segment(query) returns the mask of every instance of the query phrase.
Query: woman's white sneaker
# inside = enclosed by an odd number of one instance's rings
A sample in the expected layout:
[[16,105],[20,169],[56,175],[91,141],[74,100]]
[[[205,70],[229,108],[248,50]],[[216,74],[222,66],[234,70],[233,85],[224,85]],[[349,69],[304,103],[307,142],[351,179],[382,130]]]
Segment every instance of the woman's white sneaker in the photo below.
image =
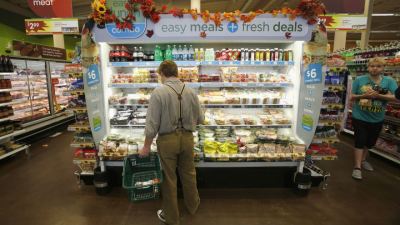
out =
[[362,180],[362,174],[361,169],[355,168],[354,170],[353,168],[352,176],[353,178],[358,180]]
[[363,161],[362,164],[362,168],[368,171],[374,171],[374,169],[370,163],[366,161]]

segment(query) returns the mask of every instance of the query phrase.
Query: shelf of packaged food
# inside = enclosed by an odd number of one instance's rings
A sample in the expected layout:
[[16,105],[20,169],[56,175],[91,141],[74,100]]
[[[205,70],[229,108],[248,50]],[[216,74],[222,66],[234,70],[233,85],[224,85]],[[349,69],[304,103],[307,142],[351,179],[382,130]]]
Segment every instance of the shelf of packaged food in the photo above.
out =
[[79,78],[83,77],[83,73],[78,73],[80,72],[76,73],[65,73],[71,78]]
[[354,131],[344,128],[343,131],[348,134],[354,135]]
[[321,108],[328,109],[342,109],[344,108],[343,104],[337,103],[323,103],[321,107]]
[[76,90],[72,90],[64,91],[64,93],[69,93],[71,95],[84,95],[85,94],[83,89],[78,89]]
[[[293,105],[287,104],[251,104],[247,105],[241,104],[202,104],[202,107],[207,108],[293,108]],[[114,105],[110,105],[110,107],[122,109],[121,108],[135,107],[133,108],[148,108],[148,104],[112,104]]]
[[28,90],[28,86],[25,86],[21,87],[14,87],[13,86],[12,91],[19,91],[24,90]]
[[37,95],[39,96],[34,96],[32,97],[32,101],[37,100],[43,99],[47,99],[49,97],[46,95]]
[[334,91],[343,91],[345,90],[345,86],[343,85],[338,85],[328,84],[330,85],[325,85],[325,89],[324,87],[325,90]]
[[13,91],[13,89],[0,89],[0,92],[9,92]]
[[218,129],[221,128],[263,128],[261,129],[270,128],[290,128],[293,126],[290,124],[272,124],[268,125],[200,125],[197,127],[214,128]]
[[385,151],[379,148],[375,147],[373,149],[369,149],[369,151],[378,155],[382,157],[392,161],[398,164],[400,164],[400,158],[398,158],[385,152]]
[[380,137],[391,140],[394,140],[400,142],[400,137],[396,135],[391,134],[383,132],[381,132],[380,135]]
[[[217,82],[200,82],[198,83],[186,83],[186,85],[192,88],[214,88],[235,87],[237,88],[242,87],[250,88],[254,87],[275,88],[284,87],[288,87],[292,86],[292,83],[239,83]],[[156,83],[113,83],[108,85],[111,88],[132,89],[148,88],[151,89],[151,88],[155,88],[161,85],[162,84]]]
[[[200,62],[196,61],[175,61],[176,65],[180,67],[184,67],[205,66],[287,66],[294,65],[294,61],[204,61]],[[142,62],[111,62],[110,61],[109,66],[114,67],[158,67],[161,63],[161,61],[144,61]]]
[[18,74],[15,72],[2,72],[1,71],[0,76],[15,76]]
[[312,143],[316,144],[327,143],[336,143],[340,141],[337,137],[331,137],[329,138],[314,138],[312,141]]
[[8,121],[12,119],[13,116],[7,116],[9,117],[1,118],[0,117],[0,122]]
[[384,117],[385,122],[388,122],[398,124],[400,125],[400,118],[398,118],[390,116],[385,115],[385,119]]
[[73,148],[94,148],[95,146],[93,142],[74,142],[69,145]]
[[340,125],[341,123],[341,121],[325,121],[323,120],[318,122],[318,126],[331,126]]
[[6,135],[0,136],[0,141],[4,140],[5,139],[19,135],[24,133],[26,131],[22,129],[23,130],[19,130],[15,131],[12,133]]
[[[297,167],[302,162],[296,161],[286,161],[266,162],[267,161],[261,162],[207,162],[200,160],[199,162],[195,162],[195,166],[199,168],[219,168],[224,167],[228,168],[230,167],[234,168],[241,167]],[[104,160],[104,164],[105,166],[114,167],[122,167],[123,165],[123,161],[117,160]]]
[[[198,127],[213,128],[219,129],[220,128],[262,128],[262,129],[269,128],[290,128],[293,126],[290,124],[285,124],[287,125],[281,124],[272,124],[270,125],[198,125]],[[111,125],[111,128],[117,128],[115,129],[122,128],[143,128],[146,126],[144,125]]]
[[0,107],[7,106],[9,106],[15,104],[15,102],[14,104],[11,100],[10,102],[0,103]]
[[324,160],[328,161],[329,160],[337,160],[338,158],[338,156],[333,156],[335,155],[329,156],[330,155],[321,156],[317,155],[313,155],[312,154],[311,159],[315,161],[320,161]]
[[21,147],[7,153],[2,155],[0,155],[0,160],[12,155],[13,155],[21,151],[25,150],[29,148],[29,145],[25,145]]
[[90,125],[89,124],[85,125],[79,124],[73,124],[68,126],[68,131],[85,131],[87,132],[91,131]]
[[19,112],[17,113],[26,112],[33,111],[44,108],[48,107],[49,106],[41,105],[39,106],[35,106],[31,108],[31,107],[26,108],[22,109],[14,109],[14,112]]
[[69,84],[56,84],[55,87],[65,87],[71,85]]
[[76,113],[86,113],[87,112],[87,108],[85,107],[77,107],[73,108],[68,108],[68,110]]

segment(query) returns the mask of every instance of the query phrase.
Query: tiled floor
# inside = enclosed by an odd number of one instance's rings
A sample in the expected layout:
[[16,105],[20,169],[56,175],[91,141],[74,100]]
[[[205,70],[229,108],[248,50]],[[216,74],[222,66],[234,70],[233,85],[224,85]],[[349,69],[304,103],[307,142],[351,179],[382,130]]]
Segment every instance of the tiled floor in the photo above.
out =
[[[351,146],[341,142],[339,160],[330,162],[324,162],[319,165],[332,173],[328,190],[313,189],[307,198],[296,197],[288,188],[233,189],[232,188],[200,189],[202,201],[200,209],[195,216],[188,216],[182,208],[182,225],[301,225],[322,224],[359,225],[400,224],[400,169],[379,158],[369,159],[375,167],[375,172],[365,172],[363,181],[356,181],[351,178],[352,160]],[[72,163],[72,150],[69,146],[72,135],[68,132],[57,137],[46,139],[34,144],[32,148],[32,156],[29,160],[22,154],[0,163],[0,224],[5,225],[146,225],[155,225],[160,224],[155,213],[160,205],[160,201],[152,201],[135,204],[128,202],[125,191],[121,188],[115,188],[111,194],[103,197],[97,196],[92,186],[79,187],[73,174],[75,167]]]

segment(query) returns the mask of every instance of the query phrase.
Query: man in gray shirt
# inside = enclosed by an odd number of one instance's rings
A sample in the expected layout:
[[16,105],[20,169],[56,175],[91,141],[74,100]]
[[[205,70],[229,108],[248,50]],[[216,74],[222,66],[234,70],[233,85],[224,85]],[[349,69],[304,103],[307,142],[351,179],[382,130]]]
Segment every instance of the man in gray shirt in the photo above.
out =
[[151,96],[146,118],[145,139],[144,147],[140,151],[141,156],[149,155],[151,144],[157,135],[157,148],[163,170],[163,181],[161,185],[163,201],[162,209],[157,212],[158,217],[161,221],[170,225],[179,225],[179,215],[177,193],[177,185],[176,168],[178,168],[179,175],[182,182],[185,204],[190,214],[195,214],[200,203],[196,181],[196,174],[194,162],[194,146],[193,131],[195,131],[197,125],[203,123],[204,119],[203,113],[201,109],[198,97],[194,91],[183,83],[177,78],[178,74],[177,66],[172,60],[163,61],[158,69],[163,85],[155,89]]

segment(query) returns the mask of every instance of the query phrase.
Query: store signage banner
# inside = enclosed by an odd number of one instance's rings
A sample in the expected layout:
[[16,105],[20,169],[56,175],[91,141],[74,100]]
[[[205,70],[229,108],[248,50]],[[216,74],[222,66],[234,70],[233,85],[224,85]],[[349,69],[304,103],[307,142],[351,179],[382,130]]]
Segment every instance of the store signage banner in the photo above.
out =
[[367,18],[366,16],[362,16],[342,15],[338,14],[330,15],[329,14],[324,16],[320,16],[320,20],[322,20],[325,24],[328,30],[365,30],[367,27]]
[[79,34],[79,26],[78,19],[77,19],[71,18],[73,19],[26,19],[25,22],[25,26],[26,34],[29,35],[41,35],[64,34]]
[[[186,15],[182,18],[177,18],[170,15],[161,15],[160,21],[155,24],[147,20],[142,20],[133,26],[133,30],[120,30],[113,24],[108,24],[105,29],[94,28],[94,38],[96,42],[107,42],[111,43],[116,42],[132,42],[132,39],[136,39],[135,42],[142,43],[153,43],[165,41],[185,41],[189,40],[202,42],[213,41],[225,41],[228,36],[231,41],[239,40],[242,41],[298,41],[298,40],[307,41],[311,40],[311,34],[314,27],[307,24],[307,21],[301,18],[295,20],[291,20],[287,17],[281,15],[274,17],[270,15],[262,15],[255,18],[252,22],[246,23],[239,21],[236,23],[224,21],[218,27],[211,21],[205,24],[202,19],[194,20],[190,15]],[[205,38],[201,37],[202,31],[206,34]],[[154,34],[145,36],[146,31]]]
[[98,64],[92,64],[86,69],[84,69],[84,77],[83,75],[84,82],[85,96],[87,100],[86,102],[90,124],[95,142],[98,143],[103,139],[106,134],[105,120],[105,116],[103,110],[105,108],[104,103],[104,93],[103,84],[100,78],[100,68]]
[[308,146],[312,142],[316,128],[318,124],[323,95],[324,83],[325,83],[324,72],[326,69],[325,63],[326,59],[326,45],[313,42],[304,43],[303,64],[303,69],[301,78],[299,98],[299,105],[298,107],[296,133],[304,142]]
[[41,45],[25,42],[14,40],[12,41],[13,51],[13,55],[16,56],[31,57],[38,58],[53,59],[62,60],[66,60],[66,50],[64,49],[52,47]]
[[72,2],[72,0],[27,0],[27,2],[30,8],[34,13],[40,17],[49,18],[68,18],[73,17]]

